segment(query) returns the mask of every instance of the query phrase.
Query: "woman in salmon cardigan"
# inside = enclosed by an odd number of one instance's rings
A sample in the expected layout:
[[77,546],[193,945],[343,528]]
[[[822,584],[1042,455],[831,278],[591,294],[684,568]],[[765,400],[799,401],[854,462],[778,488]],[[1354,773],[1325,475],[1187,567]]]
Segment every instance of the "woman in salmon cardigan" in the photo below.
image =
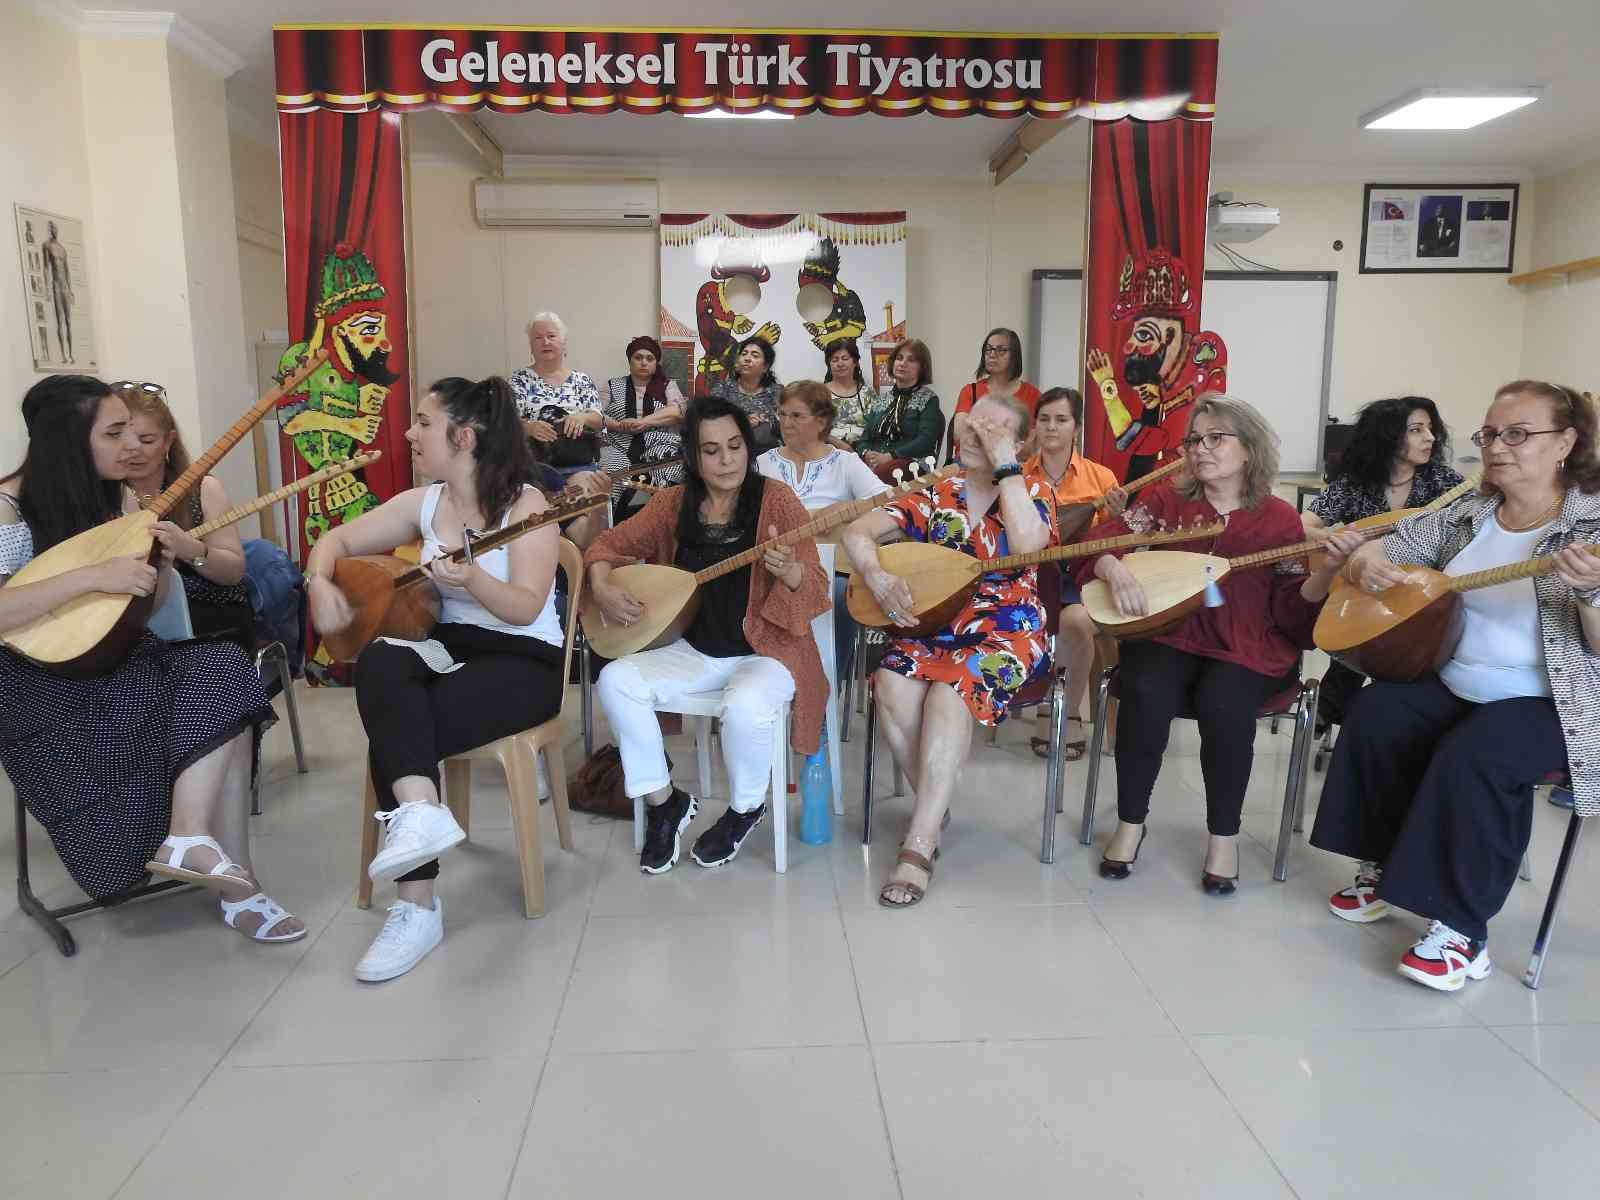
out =
[[[681,837],[698,810],[700,799],[672,785],[656,709],[692,693],[722,691],[721,744],[729,783],[730,807],[694,844],[693,857],[704,868],[731,863],[748,836],[763,819],[774,738],[784,702],[791,702],[791,749],[807,755],[818,747],[829,692],[810,625],[813,618],[830,609],[829,581],[822,571],[813,540],[805,539],[791,546],[770,548],[757,562],[702,585],[698,610],[682,638],[666,646],[637,653],[608,664],[599,677],[598,694],[619,747],[628,797],[645,799],[648,814],[640,870],[655,875],[671,869],[679,858]],[[808,522],[808,513],[791,488],[756,471],[749,419],[740,407],[724,399],[701,396],[689,406],[684,425],[685,484],[661,490],[633,517],[598,537],[585,554],[591,592],[604,620],[629,626],[643,613],[637,600],[611,579],[612,567],[640,560],[696,572]]]

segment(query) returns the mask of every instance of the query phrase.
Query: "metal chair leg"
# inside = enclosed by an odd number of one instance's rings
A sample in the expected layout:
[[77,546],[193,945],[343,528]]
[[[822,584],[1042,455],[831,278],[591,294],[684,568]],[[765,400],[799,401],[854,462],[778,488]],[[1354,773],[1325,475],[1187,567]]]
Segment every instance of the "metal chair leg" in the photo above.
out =
[[1105,735],[1110,688],[1116,668],[1108,668],[1103,671],[1096,691],[1093,710],[1094,734],[1090,742],[1088,771],[1079,840],[1081,845],[1092,846],[1096,799]]
[[1529,854],[1525,852],[1522,858],[1518,874],[1519,879],[1524,882],[1532,882],[1533,878],[1533,874],[1530,862]]
[[[862,845],[869,845],[871,841],[873,791],[875,770],[876,716],[874,699],[871,694],[872,685],[870,681],[866,684],[867,704],[865,718],[863,788],[863,818]],[[847,721],[849,711],[847,707],[845,716]]]
[[1273,879],[1282,883],[1287,877],[1287,865],[1302,794],[1301,786],[1305,771],[1305,756],[1309,750],[1310,730],[1310,714],[1314,712],[1314,705],[1308,706],[1307,699],[1308,687],[1303,683],[1293,716],[1293,730],[1290,761],[1286,779],[1273,870]]
[[1053,864],[1056,858],[1055,840],[1057,815],[1061,808],[1065,772],[1062,760],[1066,711],[1064,682],[1058,674],[1050,694],[1050,731],[1044,794],[1044,811],[1040,858],[1041,863]]
[[854,640],[854,647],[849,669],[840,683],[842,690],[840,698],[840,742],[848,742],[851,722],[857,690],[858,665],[863,654],[864,630],[858,625],[850,635]]
[[1294,829],[1296,833],[1303,833],[1306,799],[1309,783],[1309,772],[1307,764],[1313,752],[1315,721],[1320,699],[1320,679],[1315,678],[1303,681],[1301,692],[1301,712],[1307,722],[1308,734],[1303,756],[1295,758],[1298,766],[1297,790]]
[[1543,969],[1566,880],[1586,818],[1574,813],[1570,820],[1550,886],[1550,890],[1527,967],[1522,978],[1523,984],[1531,990],[1539,989]]

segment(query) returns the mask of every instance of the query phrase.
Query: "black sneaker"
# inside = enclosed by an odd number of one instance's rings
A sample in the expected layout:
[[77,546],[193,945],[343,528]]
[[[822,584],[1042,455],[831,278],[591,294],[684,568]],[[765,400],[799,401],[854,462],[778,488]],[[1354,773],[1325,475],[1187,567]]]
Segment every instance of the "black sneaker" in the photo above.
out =
[[760,824],[766,813],[766,806],[762,805],[748,813],[740,813],[730,808],[697,839],[692,851],[692,857],[702,867],[718,867],[733,861],[747,837]]
[[682,834],[698,811],[698,801],[691,795],[674,786],[671,797],[660,805],[647,807],[644,845],[640,857],[640,868],[643,873],[658,874],[670,870],[679,859]]

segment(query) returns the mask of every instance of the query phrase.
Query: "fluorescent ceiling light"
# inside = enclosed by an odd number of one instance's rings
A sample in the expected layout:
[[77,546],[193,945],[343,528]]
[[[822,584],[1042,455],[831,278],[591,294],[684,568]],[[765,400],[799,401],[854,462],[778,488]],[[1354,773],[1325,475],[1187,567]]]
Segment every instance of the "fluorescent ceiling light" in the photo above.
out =
[[712,109],[704,111],[682,114],[690,119],[735,119],[758,120],[794,120],[794,114],[768,110],[728,111],[721,109]]
[[1517,88],[1465,89],[1424,88],[1413,91],[1363,116],[1360,124],[1367,129],[1390,130],[1460,130],[1472,128],[1530,104],[1539,98],[1540,89],[1532,87]]

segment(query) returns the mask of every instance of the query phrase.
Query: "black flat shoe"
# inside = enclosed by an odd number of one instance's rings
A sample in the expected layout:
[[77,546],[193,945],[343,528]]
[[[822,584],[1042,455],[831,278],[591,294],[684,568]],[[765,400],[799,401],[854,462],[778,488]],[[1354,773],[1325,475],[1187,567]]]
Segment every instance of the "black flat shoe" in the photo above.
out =
[[1220,896],[1227,896],[1235,894],[1237,881],[1240,876],[1225,877],[1213,874],[1209,872],[1203,872],[1201,880],[1203,891],[1209,895]]
[[1103,857],[1099,865],[1099,873],[1102,878],[1113,880],[1122,880],[1128,878],[1131,873],[1131,867],[1137,859],[1148,832],[1147,825],[1141,828],[1141,834],[1132,859],[1125,861]]

